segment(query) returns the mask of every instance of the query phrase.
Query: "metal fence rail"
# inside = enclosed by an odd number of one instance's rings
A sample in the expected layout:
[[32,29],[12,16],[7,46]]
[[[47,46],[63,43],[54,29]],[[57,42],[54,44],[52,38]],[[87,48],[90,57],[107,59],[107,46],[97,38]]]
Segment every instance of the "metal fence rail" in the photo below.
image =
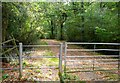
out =
[[[23,73],[23,69],[54,69],[52,68],[57,69],[59,69],[59,72],[62,73],[62,54],[63,44],[61,43],[57,45],[23,45],[22,43],[18,43],[20,44],[15,46],[18,47],[19,47],[19,57],[13,57],[19,60],[19,68],[11,68],[13,69],[9,68],[0,68],[0,69],[5,70],[19,70],[19,77],[21,77]],[[36,59],[45,58],[58,58],[59,59],[58,66],[59,67],[52,66],[54,67],[23,67],[23,61],[21,60],[26,59],[33,59],[34,58],[38,58]],[[58,51],[59,56],[40,56],[36,55],[30,56],[23,56],[23,49],[26,48],[39,48],[42,47],[40,48],[47,47],[58,47],[59,49],[59,53]],[[10,46],[4,46],[4,48],[11,47],[11,48],[15,47],[12,45],[8,45]],[[10,58],[8,57],[0,57],[1,58]]]
[[[23,45],[22,43],[18,43],[20,44],[15,46],[17,48],[18,46],[19,50],[19,57],[13,57],[19,60],[19,68],[0,68],[0,69],[5,70],[19,70],[19,75],[21,78],[23,69],[39,69],[43,68],[44,69],[48,68],[53,69],[51,68],[59,69],[60,74],[62,74],[62,71],[64,70],[64,73],[81,72],[92,72],[103,71],[107,72],[120,71],[120,43],[87,43],[71,42],[65,42],[64,46],[63,43],[56,45]],[[34,59],[32,58],[36,59],[45,58],[58,58],[59,60],[59,62],[58,67],[52,66],[54,67],[23,67],[23,59]],[[41,56],[36,55],[32,56],[23,56],[23,49],[26,48],[40,48],[49,47],[58,47],[59,49],[59,53],[58,51],[59,56],[45,56],[41,55]],[[102,52],[100,51],[105,51],[109,53],[110,52],[116,52],[119,54],[115,55],[114,54],[108,55],[102,54],[102,55],[96,52]],[[112,48],[107,49],[105,48],[98,48],[96,47],[100,45],[110,46],[114,46],[118,47],[114,49]],[[81,46],[79,45],[91,45],[94,47],[88,49]],[[70,48],[69,49],[70,45],[76,45],[78,47],[83,47],[81,48]],[[90,55],[84,54],[85,52],[89,52],[93,54]],[[62,61],[64,60],[64,69],[63,69],[62,68]],[[9,46],[4,46],[4,48],[10,47],[14,47],[11,45]],[[64,48],[64,59],[63,58],[62,60],[63,50]],[[110,66],[107,68],[104,66],[106,65]],[[1,58],[10,58],[8,57],[0,57]],[[114,66],[116,68],[108,68]],[[73,54],[72,54],[68,52],[73,52]],[[120,77],[120,74],[118,74],[119,76]],[[103,67],[100,66],[102,65]],[[117,79],[119,79],[120,81],[120,78]]]
[[[64,71],[65,73],[86,72],[94,72],[92,73],[100,71],[109,72],[113,72],[117,71],[118,73],[117,72],[118,78],[119,81],[120,79],[120,73],[119,75],[120,67],[120,43],[88,43],[72,42],[65,42],[65,50],[64,63],[65,67],[64,65]],[[119,54],[115,55],[105,55],[98,53],[97,55],[97,52],[102,52],[102,51],[110,53],[108,52],[116,52]],[[109,48],[110,49],[102,48],[97,48],[97,44],[99,46],[101,45],[110,46],[114,46],[117,48],[113,49]],[[82,45],[92,45],[93,46],[91,50],[90,48],[88,49],[83,47]],[[71,45],[75,45],[78,47],[81,47],[82,46],[82,48],[75,48],[75,46],[74,47],[73,49]],[[83,54],[85,53],[92,53],[91,55]],[[107,67],[105,67],[107,64],[108,68]],[[78,54],[75,53],[79,52],[78,53]],[[116,68],[113,68],[114,66]],[[108,67],[113,67],[111,68]],[[94,80],[96,80],[95,78]]]
[[92,43],[80,42],[66,42],[67,44],[71,44],[78,45],[76,44],[81,45],[115,45],[119,46],[120,44],[120,43]]
[[[51,69],[52,68],[59,69],[59,72],[62,73],[62,44],[56,45],[22,45],[22,43],[19,44],[20,48],[19,46],[20,54],[19,58],[20,66],[20,74],[22,77],[22,70],[25,69],[42,69],[40,68],[44,69],[48,68]],[[22,63],[22,59],[24,58],[28,58],[26,59],[31,58],[29,59],[36,58],[58,58],[59,60],[59,62],[58,67],[36,67],[38,68],[34,67],[23,68]],[[23,48],[27,48],[25,47],[32,47],[36,48],[41,47],[59,47],[59,56],[22,56],[23,50],[22,52]]]

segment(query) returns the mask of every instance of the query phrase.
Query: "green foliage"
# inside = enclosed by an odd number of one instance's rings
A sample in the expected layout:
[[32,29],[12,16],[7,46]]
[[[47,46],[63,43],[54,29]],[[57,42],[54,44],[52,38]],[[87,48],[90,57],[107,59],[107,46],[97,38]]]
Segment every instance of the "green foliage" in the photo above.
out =
[[55,54],[51,51],[47,51],[49,50],[45,51],[44,55],[47,56],[53,56]]
[[[25,44],[31,44],[35,42],[42,37],[43,37],[44,33],[43,29],[40,29],[44,26],[40,26],[40,19],[36,18],[38,17],[42,14],[36,14],[36,11],[40,10],[37,8],[40,6],[35,6],[39,3],[32,3],[30,6],[30,3],[22,3],[12,2],[8,2],[10,3],[5,3],[1,4],[3,5],[3,19],[6,19],[2,21],[5,22],[7,22],[7,24],[3,24],[3,27],[4,27],[8,28],[4,30],[3,28],[3,30],[3,39],[5,35],[5,37],[6,41],[8,37],[9,39],[9,35],[13,35],[15,38],[16,39],[20,41],[18,42],[23,42]],[[6,10],[5,9],[9,10],[7,12],[7,16],[4,16],[4,13],[6,13]],[[4,33],[4,32],[8,32],[6,33]]]
[[72,83],[74,82],[79,83],[87,83],[84,81],[80,81],[78,76],[76,75],[69,74],[67,73],[63,73],[62,75],[60,74],[58,75],[61,75],[61,79],[61,83]]
[[15,61],[14,62],[10,62],[10,65],[14,65],[15,66],[19,65],[19,63]]
[[23,66],[27,66],[29,64],[26,60],[26,62],[23,62]]
[[8,78],[10,76],[7,74],[5,74],[1,77],[4,79]]
[[50,66],[56,66],[57,67],[59,63],[58,64],[59,60],[58,58],[50,58],[48,59],[47,60],[47,65]]
[[51,58],[50,60],[54,62],[59,62],[59,59],[55,58]]
[[62,79],[65,81],[75,80],[73,81],[77,80],[78,82],[79,78],[77,75],[73,75],[65,73],[62,74]]
[[46,45],[48,45],[48,43],[47,42],[38,40],[38,42],[37,40],[34,44]]
[[36,69],[35,72],[37,73],[41,73],[40,69]]
[[23,67],[29,66],[30,67],[34,65],[32,64],[31,64],[26,60],[24,60],[23,65]]
[[9,35],[13,34],[12,35],[16,38],[15,39],[19,40],[19,42],[23,42],[25,44],[35,44],[38,39],[47,38],[66,39],[64,40],[71,41],[75,41],[94,42],[118,42],[120,41],[120,37],[119,22],[120,21],[119,17],[119,5],[120,3],[112,2],[113,3],[106,2],[100,3],[102,2],[97,3],[93,2],[93,3],[88,2],[84,3],[72,2],[65,3],[59,2],[53,3],[39,2],[29,3],[11,2],[7,3],[3,2],[3,17],[3,42],[5,38],[6,39],[9,39]]

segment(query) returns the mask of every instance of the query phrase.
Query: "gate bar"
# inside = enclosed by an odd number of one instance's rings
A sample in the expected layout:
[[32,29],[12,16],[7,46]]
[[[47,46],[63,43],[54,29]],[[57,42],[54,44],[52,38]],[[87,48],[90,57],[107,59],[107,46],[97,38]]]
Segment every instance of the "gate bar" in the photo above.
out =
[[93,43],[81,42],[67,42],[67,44],[82,44],[80,45],[84,44],[82,45],[86,44],[84,45],[91,45],[89,44],[93,45],[91,44],[95,45],[93,44],[100,45],[120,45],[120,43]]

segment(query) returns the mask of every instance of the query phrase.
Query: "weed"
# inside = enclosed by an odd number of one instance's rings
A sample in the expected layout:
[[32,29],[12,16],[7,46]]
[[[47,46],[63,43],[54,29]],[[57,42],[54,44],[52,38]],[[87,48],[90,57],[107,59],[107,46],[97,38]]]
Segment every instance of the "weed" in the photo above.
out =
[[62,74],[62,79],[66,81],[67,80],[79,80],[79,77],[76,75],[69,74],[65,73]]
[[40,69],[36,69],[35,72],[37,73],[41,73]]
[[58,58],[51,58],[47,59],[47,65],[50,66],[58,66],[58,62],[59,62]]
[[10,65],[13,66],[13,65],[16,66],[20,64],[17,62],[10,62]]
[[44,55],[47,56],[53,56],[55,54],[51,51],[47,51],[49,50],[45,51]]
[[44,45],[48,45],[48,43],[44,41],[37,41],[36,44]]
[[4,79],[8,78],[10,76],[7,74],[5,74],[1,77]]
[[24,61],[23,64],[24,67],[30,64],[26,61]]

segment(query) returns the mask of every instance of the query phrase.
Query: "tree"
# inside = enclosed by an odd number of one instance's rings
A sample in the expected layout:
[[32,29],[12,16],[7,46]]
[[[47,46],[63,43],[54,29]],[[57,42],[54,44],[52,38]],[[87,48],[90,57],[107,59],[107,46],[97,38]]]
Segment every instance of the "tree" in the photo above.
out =
[[[74,2],[69,2],[61,3],[63,2],[52,3],[54,2],[47,3],[43,2],[31,3],[25,3],[13,2],[11,3],[3,3],[3,22],[2,20],[3,26],[3,41],[4,41],[10,38],[8,36],[12,34],[15,38],[21,42],[23,42],[26,44],[33,44],[31,43],[36,42],[37,39],[43,38],[47,38],[58,39],[63,40],[64,39],[68,41],[72,41],[97,42],[119,42],[120,40],[119,33],[119,3],[111,2],[113,3],[103,2],[98,3],[94,2],[85,2],[87,3],[81,2],[82,3]],[[31,36],[32,38],[32,39],[30,38]]]

